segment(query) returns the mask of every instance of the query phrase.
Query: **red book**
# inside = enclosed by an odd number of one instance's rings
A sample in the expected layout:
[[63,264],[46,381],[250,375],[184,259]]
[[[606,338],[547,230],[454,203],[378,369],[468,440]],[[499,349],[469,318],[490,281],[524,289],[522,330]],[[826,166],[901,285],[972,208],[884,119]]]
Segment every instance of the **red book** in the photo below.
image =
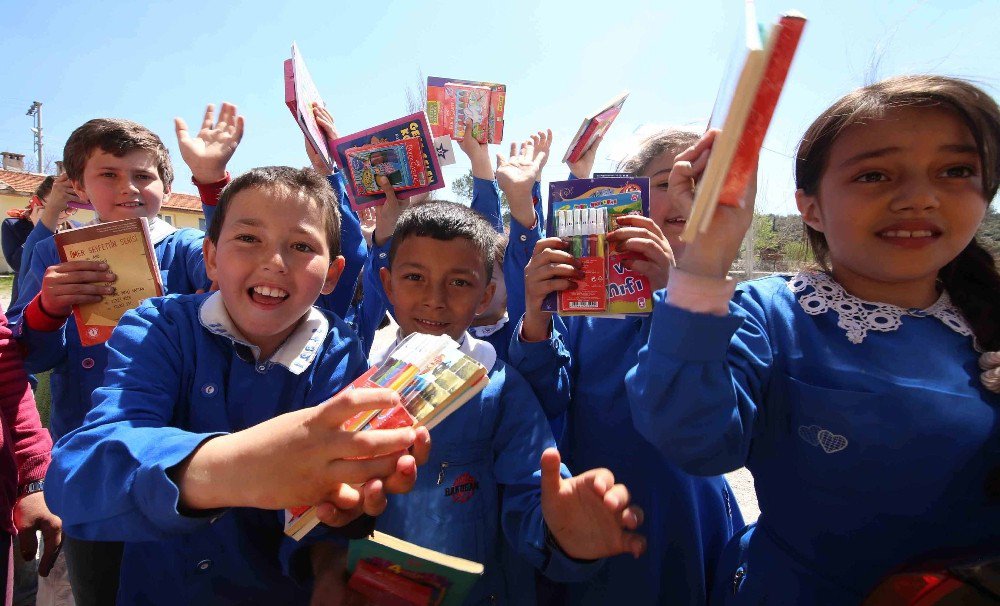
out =
[[412,579],[393,572],[390,568],[380,567],[366,560],[359,560],[354,571],[348,582],[348,587],[366,597],[374,604],[381,606],[430,606],[435,603],[436,591],[432,588]]
[[698,186],[690,218],[682,235],[683,240],[690,242],[707,229],[718,204],[738,206],[756,168],[762,144],[777,104],[806,22],[805,17],[797,13],[784,14],[770,29],[766,36],[766,43],[761,36],[761,28],[756,19],[752,0],[746,0],[746,55],[732,91],[727,90],[730,80],[725,81],[711,121],[716,122],[720,101],[728,100],[721,132],[716,139],[706,169]]
[[606,104],[596,112],[585,119],[574,137],[571,141],[563,158],[563,162],[570,163],[578,161],[582,155],[586,153],[594,143],[598,136],[603,135],[610,127],[620,112],[625,101],[629,95],[629,91],[625,91]]

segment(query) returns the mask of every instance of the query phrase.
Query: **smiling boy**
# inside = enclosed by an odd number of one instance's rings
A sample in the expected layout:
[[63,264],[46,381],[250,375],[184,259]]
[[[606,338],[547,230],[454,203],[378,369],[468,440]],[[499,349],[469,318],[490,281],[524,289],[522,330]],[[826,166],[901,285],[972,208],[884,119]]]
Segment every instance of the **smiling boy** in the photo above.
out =
[[[417,460],[426,455],[426,430],[406,429],[349,433],[340,425],[357,411],[395,405],[399,398],[387,390],[357,390],[330,398],[368,367],[357,339],[342,319],[311,306],[320,294],[332,291],[345,263],[339,253],[339,218],[332,190],[319,174],[283,167],[254,168],[225,189],[203,249],[208,276],[218,284],[219,292],[153,298],[125,314],[108,343],[108,370],[84,424],[57,442],[47,498],[61,516],[68,533],[88,540],[125,540],[118,604],[296,604],[308,602],[309,590],[285,576],[308,577],[310,539],[297,543],[283,536],[280,512],[263,510],[321,503],[321,520],[340,525],[361,513],[378,514],[385,503],[383,491],[396,492],[412,486],[416,461],[400,454],[417,440]],[[373,478],[387,478],[367,483],[360,493],[340,482],[364,483]]]

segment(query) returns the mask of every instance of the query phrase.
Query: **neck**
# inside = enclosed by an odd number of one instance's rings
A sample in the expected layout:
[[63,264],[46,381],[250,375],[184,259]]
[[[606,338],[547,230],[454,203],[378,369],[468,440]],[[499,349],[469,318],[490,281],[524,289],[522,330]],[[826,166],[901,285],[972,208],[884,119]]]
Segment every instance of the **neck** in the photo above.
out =
[[503,308],[492,313],[488,313],[475,318],[471,325],[475,327],[480,326],[487,326],[495,324],[502,318],[506,310]]
[[924,309],[934,304],[940,296],[937,286],[937,279],[936,274],[932,274],[898,282],[885,282],[857,274],[847,269],[835,265],[832,272],[834,279],[841,284],[847,292],[854,296],[867,301],[885,303],[908,309]]

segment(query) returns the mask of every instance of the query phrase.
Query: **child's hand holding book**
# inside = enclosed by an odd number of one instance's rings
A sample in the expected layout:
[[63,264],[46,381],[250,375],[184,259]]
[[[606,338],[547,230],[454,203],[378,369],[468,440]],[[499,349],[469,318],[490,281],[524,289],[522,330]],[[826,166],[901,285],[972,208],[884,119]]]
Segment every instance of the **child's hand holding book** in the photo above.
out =
[[535,245],[531,259],[525,269],[525,313],[522,320],[520,339],[531,342],[543,341],[549,337],[552,312],[542,310],[542,302],[551,293],[575,288],[574,279],[579,279],[583,276],[579,261],[567,250],[568,244],[558,237],[550,237],[539,240]]
[[92,261],[67,261],[47,268],[43,276],[39,302],[45,315],[55,319],[66,318],[72,313],[73,306],[83,305],[100,302],[104,296],[114,293],[114,287],[108,284],[116,280],[115,274],[110,272],[108,264]]
[[[478,141],[475,137],[467,136],[459,141],[459,146],[462,150],[469,158],[472,166],[472,175],[476,178],[491,181],[495,178],[492,164],[489,156],[488,143]],[[471,119],[466,119],[466,132],[472,132],[473,122]]]
[[[313,105],[314,116],[315,122],[329,142],[339,138],[334,119],[326,108],[317,104]],[[326,163],[322,156],[315,148],[307,135],[304,138],[306,152],[314,169],[321,174],[325,174],[329,173]]]
[[630,259],[623,262],[626,268],[642,273],[650,279],[650,286],[653,291],[666,287],[670,269],[675,265],[674,255],[669,243],[658,224],[650,218],[639,215],[629,215],[617,218],[618,228],[608,235],[608,242],[620,250],[628,251],[638,254],[642,258]]

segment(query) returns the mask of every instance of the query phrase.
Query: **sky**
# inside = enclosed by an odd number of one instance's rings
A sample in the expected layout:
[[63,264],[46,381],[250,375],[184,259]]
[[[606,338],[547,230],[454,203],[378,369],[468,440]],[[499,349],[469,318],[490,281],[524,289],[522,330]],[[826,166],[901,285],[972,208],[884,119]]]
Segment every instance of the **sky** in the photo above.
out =
[[[284,103],[282,64],[295,40],[342,134],[349,134],[407,114],[406,90],[423,86],[418,74],[506,83],[505,144],[491,148],[497,153],[542,128],[554,131],[553,155],[544,172],[545,181],[564,179],[569,170],[558,161],[583,118],[625,88],[632,92],[600,151],[596,170],[612,170],[646,131],[665,124],[704,131],[742,20],[743,0],[567,2],[513,0],[489,3],[383,1],[379,3],[301,2],[107,1],[100,3],[0,0],[0,39],[5,57],[0,69],[0,150],[33,156],[32,119],[24,114],[34,100],[42,102],[44,155],[57,160],[71,130],[93,117],[122,117],[140,122],[159,134],[171,151],[176,170],[175,191],[195,193],[177,148],[172,119],[180,115],[195,129],[207,103],[233,102],[247,119],[246,134],[229,167],[233,175],[263,164],[307,165],[301,134]],[[1000,0],[756,0],[758,17],[766,22],[793,8],[810,19],[762,151],[757,207],[763,212],[794,213],[791,157],[805,127],[835,99],[861,85],[901,73],[937,73],[972,78],[995,96],[1000,95],[1000,46],[996,42]],[[444,170],[449,182],[470,168],[456,144],[459,163]],[[439,197],[456,197],[447,189]]]

